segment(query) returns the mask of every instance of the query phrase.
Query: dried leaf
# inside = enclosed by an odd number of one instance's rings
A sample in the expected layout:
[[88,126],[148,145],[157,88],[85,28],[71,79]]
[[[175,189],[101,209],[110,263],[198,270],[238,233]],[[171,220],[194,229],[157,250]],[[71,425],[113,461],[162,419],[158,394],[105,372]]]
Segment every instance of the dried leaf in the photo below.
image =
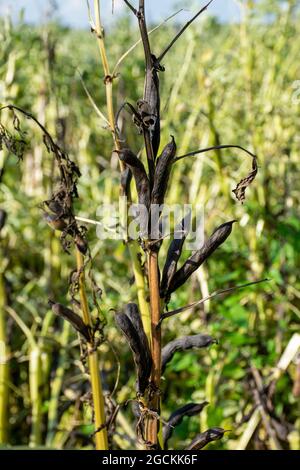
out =
[[241,180],[233,191],[238,201],[242,201],[242,204],[245,199],[245,194],[246,190],[248,187],[254,180],[258,172],[257,159],[255,156],[252,161],[252,170],[247,177]]

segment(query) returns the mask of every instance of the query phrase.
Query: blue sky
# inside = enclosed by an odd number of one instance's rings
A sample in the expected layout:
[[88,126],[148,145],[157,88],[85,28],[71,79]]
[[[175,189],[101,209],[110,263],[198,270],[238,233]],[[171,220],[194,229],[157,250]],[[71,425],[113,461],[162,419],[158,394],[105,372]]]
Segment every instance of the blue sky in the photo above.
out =
[[[208,0],[197,0],[188,2],[184,0],[148,0],[149,17],[154,21],[159,21],[165,18],[182,6],[190,3],[189,12],[181,13],[180,19],[184,20],[188,17],[200,7]],[[23,8],[25,9],[25,17],[27,21],[34,22],[39,21],[42,17],[49,4],[48,0],[0,0],[0,16],[9,11],[15,15],[19,11]],[[89,26],[87,13],[86,0],[56,0],[59,7],[59,16],[64,23],[76,27],[84,28]],[[234,0],[214,0],[213,4],[209,7],[209,11],[217,15],[223,20],[229,20],[238,17],[238,9]],[[103,18],[109,22],[113,18],[111,12],[111,6],[112,0],[102,0],[101,5],[103,12]],[[115,15],[124,11],[124,4],[123,0],[115,0]],[[132,0],[132,4],[137,3],[137,0]],[[90,0],[90,4],[92,4],[93,0]]]

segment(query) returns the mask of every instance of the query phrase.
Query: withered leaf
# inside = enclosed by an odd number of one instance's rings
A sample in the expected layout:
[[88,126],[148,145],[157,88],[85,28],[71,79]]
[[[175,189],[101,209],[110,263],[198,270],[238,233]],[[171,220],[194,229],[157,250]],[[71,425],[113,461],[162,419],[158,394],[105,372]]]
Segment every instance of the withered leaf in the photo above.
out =
[[256,157],[253,157],[252,162],[252,170],[247,177],[243,178],[238,184],[236,188],[233,191],[238,201],[243,202],[245,199],[245,194],[246,190],[248,187],[254,180],[258,172],[257,159]]

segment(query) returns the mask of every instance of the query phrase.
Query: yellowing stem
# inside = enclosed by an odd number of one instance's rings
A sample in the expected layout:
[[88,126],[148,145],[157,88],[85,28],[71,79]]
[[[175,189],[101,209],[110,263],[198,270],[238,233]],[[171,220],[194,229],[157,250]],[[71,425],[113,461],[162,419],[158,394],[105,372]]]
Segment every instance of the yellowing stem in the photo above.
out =
[[[94,408],[95,424],[95,428],[96,430],[104,426],[106,422],[105,415],[104,400],[100,375],[98,356],[97,351],[94,351],[89,353],[89,361],[88,359],[89,366],[92,394]],[[83,256],[78,250],[76,250],[77,264],[77,269],[81,272],[79,280],[79,290],[82,313],[84,323],[92,327],[91,317],[88,305],[85,287],[85,281],[83,267],[84,267]],[[107,431],[105,427],[95,434],[96,448],[98,450],[107,450],[108,446]],[[94,345],[92,344],[88,344],[89,351],[91,351]]]

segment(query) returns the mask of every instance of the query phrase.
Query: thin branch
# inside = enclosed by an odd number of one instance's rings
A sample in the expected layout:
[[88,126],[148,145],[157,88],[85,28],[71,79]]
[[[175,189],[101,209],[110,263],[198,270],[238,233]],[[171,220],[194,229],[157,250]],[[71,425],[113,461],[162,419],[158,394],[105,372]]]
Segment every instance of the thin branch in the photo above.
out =
[[[141,38],[129,48],[118,60],[113,70],[113,71],[112,75],[115,76],[120,65],[123,61],[135,48],[138,45],[142,42]],[[185,9],[180,9],[161,22],[161,23],[148,32],[149,35],[159,29],[162,25],[166,23],[178,14],[184,10]]]
[[128,0],[124,0],[125,3],[130,9],[134,14],[136,17],[138,13],[138,12],[130,3]]
[[166,312],[161,316],[160,323],[166,318],[168,318],[184,311],[189,310],[209,300],[220,295],[251,286],[265,282],[269,282],[271,280],[267,278],[261,280],[240,285],[229,288],[224,289],[222,290],[216,291],[200,300],[186,306],[177,309],[170,312]]
[[205,153],[209,151],[216,150],[226,149],[230,148],[234,148],[239,149],[243,151],[253,158],[257,159],[257,156],[248,150],[241,146],[237,145],[222,145],[218,146],[215,146],[203,149],[201,149],[185,154],[174,159],[173,163],[174,163],[182,159],[190,156],[194,156],[200,154]]
[[77,71],[79,75],[81,83],[88,98],[92,106],[97,114],[106,124],[109,128],[111,128],[110,124],[108,120],[105,116],[101,111],[94,100],[87,88],[84,81],[82,76],[79,71]]
[[158,58],[158,62],[160,62],[172,47],[175,43],[189,26],[205,11],[212,2],[214,0],[210,0],[203,8],[199,10],[193,18],[186,23],[173,39],[165,49],[160,55]]

